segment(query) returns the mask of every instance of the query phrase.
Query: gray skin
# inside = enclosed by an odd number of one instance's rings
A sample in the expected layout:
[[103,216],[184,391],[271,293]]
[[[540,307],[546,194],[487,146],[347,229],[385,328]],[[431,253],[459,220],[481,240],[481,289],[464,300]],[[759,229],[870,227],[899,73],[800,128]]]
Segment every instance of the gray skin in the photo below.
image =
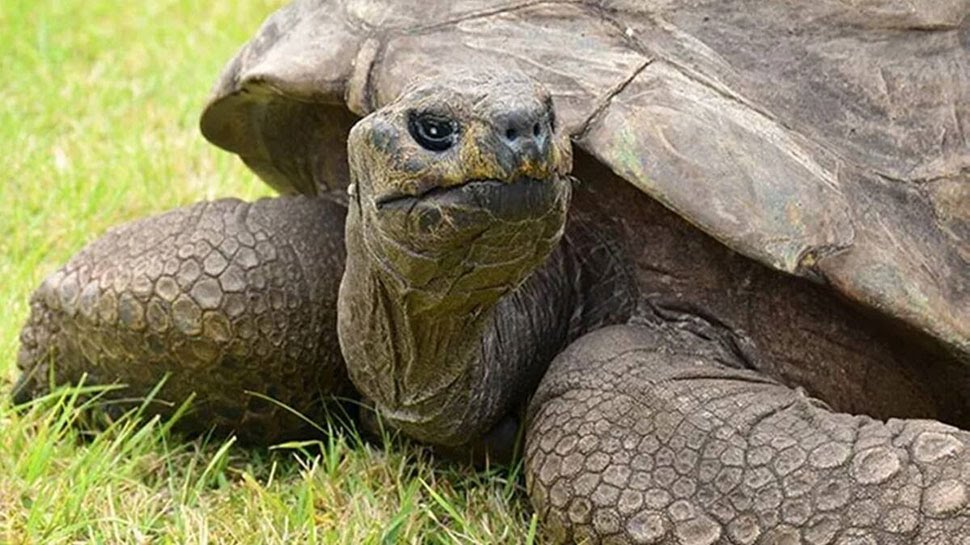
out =
[[[523,77],[469,74],[424,82],[359,122],[349,135],[350,195],[204,203],[121,227],[92,244],[37,289],[18,362],[25,373],[15,394],[23,400],[46,390],[48,372],[59,382],[73,382],[85,371],[96,383],[124,382],[124,396],[145,392],[167,373],[159,399],[172,405],[195,393],[195,411],[182,422],[187,429],[217,428],[240,431],[255,442],[303,433],[297,420],[246,392],[269,394],[315,417],[324,398],[348,393],[347,379],[387,422],[408,435],[453,453],[507,454],[517,426],[525,430],[524,462],[529,495],[551,541],[601,543],[966,543],[970,538],[970,433],[932,420],[880,420],[841,412],[959,419],[967,405],[946,390],[963,372],[924,336],[864,312],[815,284],[771,270],[727,249],[580,154],[574,162],[546,91]],[[429,116],[454,128],[454,136],[423,144],[413,125]]]

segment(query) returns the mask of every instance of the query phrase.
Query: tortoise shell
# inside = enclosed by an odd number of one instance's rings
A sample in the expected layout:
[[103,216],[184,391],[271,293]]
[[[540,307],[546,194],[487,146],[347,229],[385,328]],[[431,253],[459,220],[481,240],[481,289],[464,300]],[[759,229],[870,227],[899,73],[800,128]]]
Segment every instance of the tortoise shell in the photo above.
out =
[[899,319],[939,339],[965,362],[970,358],[970,0],[820,0],[816,1],[692,0],[539,2],[516,0],[341,0],[298,0],[273,14],[223,71],[200,121],[203,134],[213,143],[236,154],[280,193],[314,193],[347,185],[346,135],[357,118],[392,100],[413,80],[480,66],[524,72],[546,86],[555,98],[559,123],[577,145],[621,177],[734,250],[781,271],[826,283],[850,298]]

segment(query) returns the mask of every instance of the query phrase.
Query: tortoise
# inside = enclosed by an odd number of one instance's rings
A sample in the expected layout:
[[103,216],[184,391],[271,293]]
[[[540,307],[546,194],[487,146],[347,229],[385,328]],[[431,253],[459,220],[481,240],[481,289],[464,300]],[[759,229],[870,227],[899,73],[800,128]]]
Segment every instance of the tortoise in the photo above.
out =
[[44,281],[33,296],[17,362],[24,372],[13,393],[22,402],[60,382],[125,383],[124,395],[148,392],[165,377],[158,399],[177,402],[197,395],[183,427],[233,430],[256,443],[303,434],[302,421],[281,405],[321,419],[331,398],[358,395],[389,425],[450,455],[509,458],[521,433],[529,496],[551,541],[603,543],[963,543],[970,538],[970,479],[968,369],[970,365],[970,183],[970,1],[790,2],[703,0],[538,2],[518,0],[440,2],[299,0],[274,13],[226,67],[201,118],[201,131],[212,143],[236,154],[282,196],[250,203],[231,199],[201,203],[112,229]]

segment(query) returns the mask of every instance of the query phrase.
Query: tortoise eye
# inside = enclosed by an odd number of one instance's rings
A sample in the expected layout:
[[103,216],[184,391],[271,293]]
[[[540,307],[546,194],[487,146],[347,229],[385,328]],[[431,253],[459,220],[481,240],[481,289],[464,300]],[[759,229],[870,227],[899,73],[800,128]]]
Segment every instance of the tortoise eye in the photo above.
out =
[[438,152],[444,151],[453,146],[458,130],[457,122],[443,116],[432,114],[412,114],[409,119],[408,128],[413,139],[422,147],[428,150]]

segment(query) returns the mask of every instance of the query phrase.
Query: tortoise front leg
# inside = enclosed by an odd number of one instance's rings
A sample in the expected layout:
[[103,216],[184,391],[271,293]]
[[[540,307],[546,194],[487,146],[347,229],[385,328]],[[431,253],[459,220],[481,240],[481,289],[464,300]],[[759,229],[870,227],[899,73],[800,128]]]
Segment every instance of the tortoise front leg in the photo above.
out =
[[346,207],[323,198],[285,197],[248,203],[233,199],[200,203],[112,229],[47,278],[32,296],[30,317],[22,332],[18,365],[24,374],[14,392],[19,402],[46,391],[51,373],[57,383],[77,383],[86,372],[88,383],[128,385],[113,395],[121,397],[142,397],[167,376],[165,384],[152,408],[162,414],[168,414],[192,394],[196,395],[190,414],[180,422],[186,429],[203,430],[213,426],[234,431],[249,441],[268,442],[290,435],[305,424],[278,405],[246,392],[255,392],[272,398],[312,417],[319,415],[323,397],[350,391],[336,335],[336,297],[345,259],[343,230]]
[[617,326],[593,332],[574,343],[553,362],[531,404],[526,444],[527,481],[534,506],[557,541],[599,543],[751,544],[755,543],[956,544],[970,541],[970,433],[934,421],[920,420],[877,421],[867,417],[836,413],[799,391],[782,386],[751,371],[729,368],[715,362],[727,356],[709,342],[686,332],[655,330],[634,326]]

